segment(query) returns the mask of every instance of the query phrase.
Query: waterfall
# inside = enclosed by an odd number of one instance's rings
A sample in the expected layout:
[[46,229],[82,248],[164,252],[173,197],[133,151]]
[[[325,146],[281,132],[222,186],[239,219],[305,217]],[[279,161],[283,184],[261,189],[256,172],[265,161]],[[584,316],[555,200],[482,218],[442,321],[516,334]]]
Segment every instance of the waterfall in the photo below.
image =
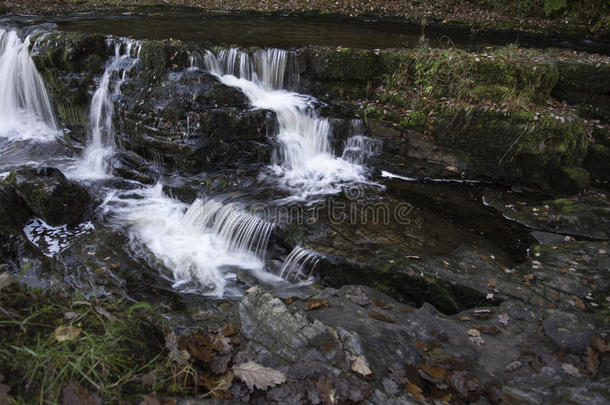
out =
[[367,162],[370,157],[380,154],[382,151],[382,141],[368,137],[363,135],[364,131],[362,120],[351,120],[349,132],[350,136],[346,141],[342,156],[343,159],[352,163],[361,165]]
[[15,139],[31,139],[50,140],[54,138],[58,131],[52,107],[43,81],[30,56],[29,50],[31,42],[29,36],[22,40],[16,32],[0,29],[0,136]]
[[264,256],[274,225],[251,215],[236,204],[224,204],[215,200],[204,201],[199,199],[189,206],[164,194],[162,190],[162,183],[153,187],[134,190],[113,190],[102,204],[101,213],[116,230],[127,229],[132,249],[136,255],[147,260],[152,268],[158,268],[160,263],[172,273],[168,279],[176,289],[186,292],[216,296],[239,296],[244,292],[237,283],[237,272],[245,269],[262,278],[270,277],[264,270]]
[[227,49],[214,53],[208,50],[203,59],[205,68],[220,79],[224,84],[238,88],[247,96],[254,108],[269,109],[276,113],[279,124],[279,149],[275,151],[271,168],[272,175],[279,181],[280,186],[291,193],[293,199],[304,200],[312,196],[337,193],[346,183],[359,182],[366,182],[364,167],[335,156],[330,143],[331,127],[328,120],[319,116],[314,109],[316,100],[311,97],[286,90],[286,79],[291,77],[288,60],[294,57],[287,51],[275,49],[260,50],[251,55],[237,49]]
[[263,261],[270,236],[275,226],[247,212],[234,203],[224,204],[214,200],[205,202],[201,199],[196,199],[185,214],[186,222],[202,230],[212,230],[223,242],[223,250],[229,254],[236,253],[252,252]]
[[[82,157],[73,171],[74,177],[91,179],[108,177],[108,160],[113,154],[115,145],[113,124],[114,100],[120,93],[120,87],[125,79],[126,73],[138,62],[139,47],[137,43],[133,41],[115,43],[114,55],[107,64],[98,86],[93,96],[89,112],[88,142]],[[115,73],[119,73],[119,78],[112,84],[112,78]]]
[[311,277],[313,271],[320,260],[319,255],[315,252],[296,246],[287,257],[280,271],[280,277],[292,282],[304,281]]

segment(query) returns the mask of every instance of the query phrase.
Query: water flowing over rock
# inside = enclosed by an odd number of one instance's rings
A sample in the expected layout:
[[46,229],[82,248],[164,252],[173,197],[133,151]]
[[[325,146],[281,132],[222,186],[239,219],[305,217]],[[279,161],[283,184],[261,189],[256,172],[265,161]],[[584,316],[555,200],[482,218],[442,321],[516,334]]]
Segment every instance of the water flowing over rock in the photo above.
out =
[[277,139],[280,145],[275,151],[271,168],[272,177],[277,179],[281,187],[291,192],[295,199],[302,200],[312,196],[337,193],[346,183],[367,182],[365,167],[349,162],[335,156],[330,143],[331,126],[329,121],[318,116],[314,108],[317,101],[311,97],[288,91],[281,87],[286,69],[286,62],[289,56],[286,51],[271,49],[256,52],[252,57],[246,52],[230,49],[216,52],[209,51],[205,54],[204,63],[206,69],[217,76],[224,84],[241,89],[255,108],[272,110],[276,113],[279,124]]
[[0,136],[15,139],[21,139],[36,138],[40,140],[52,140],[57,132],[55,117],[44,83],[30,56],[29,50],[31,43],[29,36],[22,40],[16,31],[0,29]]
[[[126,73],[138,62],[139,45],[132,41],[116,42],[114,48],[115,52],[113,57],[107,64],[98,86],[92,98],[89,114],[89,138],[82,159],[74,169],[74,176],[81,178],[102,178],[108,176],[108,159],[113,155],[115,144],[115,137],[113,121],[114,107],[114,99],[121,93],[121,86],[125,78]],[[119,79],[112,83],[111,78],[118,73]]]

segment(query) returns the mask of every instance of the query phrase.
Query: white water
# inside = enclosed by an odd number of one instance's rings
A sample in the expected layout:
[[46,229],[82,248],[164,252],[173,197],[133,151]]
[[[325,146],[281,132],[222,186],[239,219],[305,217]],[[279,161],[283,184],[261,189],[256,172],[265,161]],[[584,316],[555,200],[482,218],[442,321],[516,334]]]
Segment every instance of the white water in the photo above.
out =
[[273,226],[247,213],[234,204],[222,204],[214,199],[206,203],[198,199],[190,206],[164,195],[160,182],[155,187],[126,192],[122,195],[115,191],[104,202],[103,209],[109,216],[109,220],[118,230],[127,228],[132,244],[132,248],[140,257],[149,257],[153,254],[152,267],[158,261],[171,272],[171,280],[174,288],[187,292],[193,292],[216,296],[238,295],[242,292],[235,286],[236,272],[245,269],[252,271],[258,278],[269,279],[274,277],[264,272],[264,255]]
[[360,165],[364,164],[373,156],[380,154],[382,151],[382,141],[365,136],[363,124],[361,120],[350,120],[350,136],[346,141],[342,156],[343,159],[352,163]]
[[318,116],[314,109],[315,98],[284,90],[287,64],[289,52],[275,49],[262,50],[250,55],[237,49],[221,50],[218,54],[208,51],[204,58],[204,64],[207,70],[218,77],[224,84],[238,88],[248,97],[254,108],[269,109],[276,113],[279,124],[279,132],[278,137],[281,147],[276,151],[271,168],[281,187],[289,191],[296,200],[306,200],[308,197],[338,193],[345,184],[367,182],[365,168],[359,164],[353,163],[335,156],[330,143],[331,126],[328,120]]
[[[114,106],[114,100],[120,92],[121,85],[125,79],[126,74],[138,61],[137,56],[139,52],[139,45],[131,40],[123,43],[115,43],[115,55],[107,64],[98,86],[93,96],[89,112],[88,142],[82,157],[70,171],[71,177],[83,179],[100,179],[110,177],[108,163],[109,158],[113,155],[115,146],[113,120]],[[112,83],[114,73],[119,73],[119,79]]]
[[82,223],[72,228],[68,229],[67,225],[55,226],[48,225],[45,221],[39,218],[32,218],[23,229],[24,233],[31,243],[38,247],[42,253],[48,257],[53,257],[70,246],[77,238],[95,229],[94,225],[90,222]]
[[49,98],[43,81],[30,56],[30,37],[21,40],[16,32],[0,29],[0,137],[9,138],[16,141],[25,140],[52,141],[59,133]]
[[299,282],[308,280],[311,276],[320,259],[319,255],[315,252],[296,246],[286,258],[280,272],[280,277],[292,282]]

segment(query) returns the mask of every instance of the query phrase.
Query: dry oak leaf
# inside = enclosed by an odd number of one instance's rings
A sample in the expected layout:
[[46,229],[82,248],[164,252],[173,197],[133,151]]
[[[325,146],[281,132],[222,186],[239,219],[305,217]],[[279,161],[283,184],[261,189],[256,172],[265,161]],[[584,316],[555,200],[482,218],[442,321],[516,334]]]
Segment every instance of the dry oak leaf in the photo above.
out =
[[417,399],[421,401],[425,401],[425,399],[422,393],[422,389],[418,386],[408,381],[407,381],[405,385],[405,388],[407,392]]
[[57,341],[60,342],[66,341],[70,341],[75,339],[81,334],[82,330],[81,328],[75,327],[68,325],[63,325],[56,328],[54,332],[54,336]]
[[579,370],[573,365],[569,363],[563,363],[562,366],[562,370],[566,373],[573,376],[579,376],[581,375]]
[[286,380],[286,376],[281,372],[261,365],[251,361],[249,362],[243,363],[233,366],[233,373],[247,385],[251,391],[254,387],[264,391],[270,387],[284,383]]
[[328,303],[325,299],[311,299],[308,301],[308,305],[307,309],[309,310],[313,310],[318,309],[329,306]]
[[353,361],[351,367],[352,371],[353,371],[365,377],[371,374],[372,374],[372,372],[364,356],[352,356],[351,359]]
[[599,337],[592,337],[591,340],[592,343],[595,348],[596,349],[601,353],[605,353],[610,352],[610,344],[604,343],[606,342]]
[[373,311],[369,313],[369,315],[371,318],[386,322],[391,323],[395,323],[395,321],[391,318]]
[[592,347],[588,346],[590,347],[587,347],[585,360],[586,364],[586,368],[591,374],[596,375],[600,364],[600,362],[598,354],[594,351]]

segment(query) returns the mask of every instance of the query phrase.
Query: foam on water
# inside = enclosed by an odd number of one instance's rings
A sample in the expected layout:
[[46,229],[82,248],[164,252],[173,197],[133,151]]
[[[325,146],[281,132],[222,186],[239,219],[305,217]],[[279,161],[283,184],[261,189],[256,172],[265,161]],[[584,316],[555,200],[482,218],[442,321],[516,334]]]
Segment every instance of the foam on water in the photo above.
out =
[[160,263],[171,272],[173,287],[182,291],[202,293],[213,296],[226,296],[239,295],[243,292],[235,286],[236,273],[244,269],[250,270],[263,279],[275,278],[264,272],[264,262],[262,258],[272,226],[231,205],[225,205],[213,200],[206,203],[199,199],[190,206],[163,194],[160,182],[155,187],[119,193],[115,191],[107,198],[103,206],[110,222],[118,229],[127,229],[134,252],[141,257],[148,257],[151,264]]

